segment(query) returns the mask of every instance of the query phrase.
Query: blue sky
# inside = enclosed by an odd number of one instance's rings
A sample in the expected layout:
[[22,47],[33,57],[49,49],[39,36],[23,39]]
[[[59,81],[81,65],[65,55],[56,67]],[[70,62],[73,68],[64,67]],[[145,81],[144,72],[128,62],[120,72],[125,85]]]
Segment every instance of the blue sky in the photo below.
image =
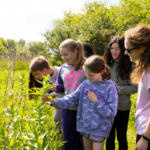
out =
[[[44,39],[42,35],[40,34],[45,32],[45,30],[50,28],[50,24],[52,20],[62,17],[63,11],[71,9],[75,11],[80,11],[83,5],[89,1],[90,2],[95,1],[93,0],[42,0],[1,0],[0,3],[0,14],[1,18],[0,23],[0,37],[1,37],[5,39],[11,38],[9,39],[15,39],[17,42],[19,39],[23,39],[27,41],[43,41]],[[105,3],[110,4],[114,4],[118,5],[119,4],[119,0],[105,0]]]

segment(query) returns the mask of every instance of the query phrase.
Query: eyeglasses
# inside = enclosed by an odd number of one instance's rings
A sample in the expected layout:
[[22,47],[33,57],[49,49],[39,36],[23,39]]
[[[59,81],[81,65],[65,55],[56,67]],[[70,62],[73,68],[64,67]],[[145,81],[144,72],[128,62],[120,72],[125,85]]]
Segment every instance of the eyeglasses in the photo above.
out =
[[110,47],[109,49],[110,51],[114,50],[119,51],[121,49],[118,47]]
[[126,52],[130,53],[132,50],[140,48],[140,46],[138,47],[131,48],[129,49],[124,49],[128,51]]

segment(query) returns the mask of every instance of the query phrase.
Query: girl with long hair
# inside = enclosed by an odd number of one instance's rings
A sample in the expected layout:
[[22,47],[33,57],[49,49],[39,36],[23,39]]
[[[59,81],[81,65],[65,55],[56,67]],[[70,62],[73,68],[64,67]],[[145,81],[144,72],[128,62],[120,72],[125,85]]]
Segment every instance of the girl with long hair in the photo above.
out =
[[[85,59],[83,50],[83,46],[81,42],[80,41],[76,41],[72,39],[67,39],[61,43],[59,47],[61,56],[62,58],[66,63],[61,66],[56,83],[55,82],[56,87],[56,91],[57,93],[61,93],[64,92],[66,96],[67,95],[75,91],[77,88],[82,82],[82,81],[86,79],[86,77],[85,73],[83,69],[83,65],[85,61]],[[66,143],[64,143],[64,150],[76,150],[81,149],[83,150],[83,147],[81,143],[79,147],[80,140],[80,136],[79,132],[76,131],[76,120],[77,110],[78,106],[76,105],[69,108],[61,110],[62,124],[64,141],[66,141]]]
[[120,91],[118,94],[119,98],[118,99],[118,108],[116,117],[115,117],[111,132],[110,133],[109,137],[107,138],[106,145],[106,150],[115,150],[115,129],[117,132],[117,139],[119,143],[119,150],[126,150],[128,149],[127,136],[127,129],[129,117],[129,114],[131,106],[131,102],[130,98],[131,94],[136,93],[137,91],[137,85],[131,84],[130,77],[130,75],[134,67],[134,64],[130,61],[129,57],[124,54],[125,50],[124,43],[124,37],[120,36],[117,36],[113,37],[109,44],[107,49],[103,57],[104,57],[105,62],[111,69],[111,80],[115,82],[116,83],[118,88]]
[[138,83],[138,96],[136,108],[136,123],[137,141],[137,145],[135,149],[138,150],[150,150],[150,27],[149,27],[145,25],[139,25],[126,31],[125,32],[125,47],[126,49],[125,54],[129,56],[131,62],[135,62],[136,60],[137,64],[136,69],[132,72],[131,77],[131,81],[134,83]]

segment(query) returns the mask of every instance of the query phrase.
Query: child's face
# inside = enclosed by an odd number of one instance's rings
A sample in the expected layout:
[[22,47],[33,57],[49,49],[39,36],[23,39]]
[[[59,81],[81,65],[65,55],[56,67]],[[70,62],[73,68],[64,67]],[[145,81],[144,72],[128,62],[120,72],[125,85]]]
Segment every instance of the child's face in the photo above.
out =
[[60,53],[63,60],[69,65],[70,64],[74,65],[77,55],[77,50],[76,50],[73,52],[70,51],[66,49],[60,49]]
[[102,73],[94,73],[90,71],[84,67],[83,66],[87,79],[91,82],[95,82],[93,81],[98,82],[103,81],[102,78]]
[[36,71],[32,72],[32,74],[36,79],[41,80],[42,80],[44,74],[42,73],[44,72],[37,70],[39,71]]

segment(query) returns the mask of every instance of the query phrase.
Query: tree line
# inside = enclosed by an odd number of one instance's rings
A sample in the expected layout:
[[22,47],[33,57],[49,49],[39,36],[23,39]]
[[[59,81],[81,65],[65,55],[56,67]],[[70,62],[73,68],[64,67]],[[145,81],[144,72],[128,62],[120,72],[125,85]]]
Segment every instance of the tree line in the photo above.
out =
[[[72,10],[68,10],[63,13],[63,17],[55,20],[54,19],[49,29],[42,34],[45,38],[45,42],[30,42],[26,44],[22,38],[18,43],[13,45],[18,52],[26,54],[28,52],[32,56],[42,54],[48,57],[48,54],[51,59],[54,65],[62,62],[61,57],[59,53],[59,47],[60,43],[66,39],[71,38],[75,40],[79,40],[82,42],[86,42],[92,45],[97,54],[103,55],[110,40],[114,35],[123,35],[125,30],[134,26],[140,23],[150,25],[150,0],[120,0],[119,5],[108,5],[101,1],[89,2],[86,3],[79,12],[75,12]],[[9,43],[13,43],[13,40],[5,40],[1,38],[0,41],[0,52],[4,54],[9,46]],[[55,61],[60,59],[60,62]],[[6,45],[3,43],[7,43]]]

